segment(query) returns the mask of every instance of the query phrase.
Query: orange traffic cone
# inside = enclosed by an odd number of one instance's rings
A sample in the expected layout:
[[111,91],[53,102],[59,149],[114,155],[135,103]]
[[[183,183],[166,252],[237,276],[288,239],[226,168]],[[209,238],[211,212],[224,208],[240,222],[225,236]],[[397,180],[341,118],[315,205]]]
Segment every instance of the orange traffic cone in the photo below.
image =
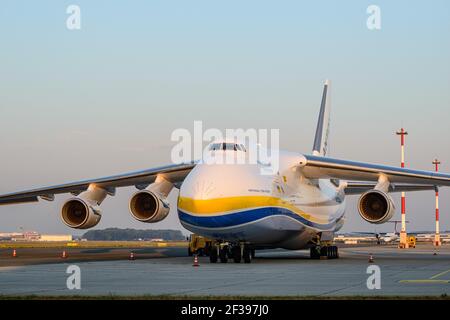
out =
[[368,262],[370,263],[374,263],[374,259],[372,253],[369,254],[369,258]]
[[16,249],[13,249],[12,257],[17,257],[17,254]]
[[134,253],[132,252],[130,252],[129,260],[135,260]]
[[198,267],[199,265],[198,257],[197,253],[194,257],[194,261],[193,265],[194,267]]
[[62,253],[61,257],[62,259],[66,259],[68,256],[66,253],[65,249]]

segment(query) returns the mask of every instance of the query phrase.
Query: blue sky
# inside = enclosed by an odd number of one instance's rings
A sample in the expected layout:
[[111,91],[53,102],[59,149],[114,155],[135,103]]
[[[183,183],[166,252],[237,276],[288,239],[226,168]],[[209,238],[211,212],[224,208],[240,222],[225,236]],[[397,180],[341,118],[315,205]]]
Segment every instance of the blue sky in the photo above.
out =
[[[409,131],[407,157],[409,167],[432,169],[431,160],[437,156],[443,161],[442,170],[450,171],[449,129],[450,109],[450,3],[446,1],[329,1],[317,2],[294,1],[2,1],[0,8],[0,143],[1,149],[0,192],[105,175],[163,164],[170,161],[170,133],[177,128],[192,128],[194,120],[204,120],[204,127],[231,128],[279,128],[282,148],[310,153],[323,82],[327,77],[333,81],[333,104],[330,152],[332,156],[364,161],[399,164],[399,140],[392,133],[402,125]],[[47,232],[70,232],[60,221],[58,209],[64,197],[58,197],[57,203],[0,207],[0,229],[15,230],[20,226]],[[103,203],[104,215],[99,227],[180,227],[174,214],[160,225],[144,225],[133,221],[127,210],[127,201],[133,189],[125,189]],[[410,194],[408,219],[412,229],[433,229],[434,198],[431,193]],[[350,200],[345,230],[375,230],[357,215],[354,200]],[[66,9],[71,3],[81,7],[81,30],[69,31],[66,27]],[[381,31],[371,31],[366,28],[367,8],[372,3],[381,7]],[[442,228],[450,229],[450,191],[442,191]],[[390,225],[376,229],[391,231]]]

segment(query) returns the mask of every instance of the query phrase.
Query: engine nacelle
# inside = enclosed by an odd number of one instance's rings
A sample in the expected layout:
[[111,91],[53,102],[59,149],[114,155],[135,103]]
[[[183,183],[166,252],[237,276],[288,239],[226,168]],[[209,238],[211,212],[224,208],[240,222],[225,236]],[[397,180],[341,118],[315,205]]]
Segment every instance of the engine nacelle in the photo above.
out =
[[88,201],[78,197],[67,200],[64,204],[61,211],[61,216],[64,223],[68,226],[72,228],[79,229],[85,229],[90,228],[96,226],[100,222],[101,216],[101,212],[98,206],[91,205]]
[[163,199],[154,193],[148,190],[139,191],[133,195],[129,203],[129,208],[132,215],[136,220],[143,222],[149,223],[153,223],[158,222],[166,218],[170,210],[169,204]]
[[99,187],[94,184],[90,184],[87,190],[81,193],[77,196],[65,202],[61,210],[61,216],[64,223],[71,228],[80,229],[87,229],[95,226],[100,222],[101,216],[101,211],[99,207],[102,202],[106,197],[108,193],[105,189]]
[[380,224],[389,221],[393,216],[395,212],[395,206],[393,201],[391,197],[387,194],[381,191],[375,189],[366,192],[361,196],[358,202],[358,207],[359,213],[362,218],[370,223],[376,224]]

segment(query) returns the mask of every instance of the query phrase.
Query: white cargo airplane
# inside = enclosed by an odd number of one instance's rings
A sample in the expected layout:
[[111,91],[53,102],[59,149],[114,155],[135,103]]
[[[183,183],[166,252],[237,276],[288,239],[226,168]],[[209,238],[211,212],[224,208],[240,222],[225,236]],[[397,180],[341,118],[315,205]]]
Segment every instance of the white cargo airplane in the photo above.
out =
[[398,233],[385,233],[387,234],[383,235],[381,239],[386,243],[394,242],[399,240],[399,238],[400,238]]
[[[261,175],[262,164],[214,164],[196,163],[172,165],[119,175],[40,188],[0,196],[0,204],[24,203],[38,201],[39,198],[50,201],[54,200],[55,194],[70,193],[75,195],[63,204],[61,214],[63,222],[70,227],[80,229],[91,228],[98,224],[101,217],[100,204],[109,195],[114,195],[117,187],[135,186],[138,190],[131,198],[129,205],[132,216],[139,221],[151,223],[163,220],[169,214],[169,205],[166,200],[169,193],[174,187],[179,188],[178,215],[183,226],[194,233],[214,239],[214,249],[210,254],[210,262],[226,262],[230,257],[236,262],[250,262],[255,249],[263,248],[310,249],[311,257],[316,258],[323,254],[331,258],[338,257],[337,246],[324,246],[324,239],[340,229],[344,223],[345,201],[346,195],[360,194],[358,207],[361,217],[370,223],[379,224],[389,221],[395,213],[394,203],[388,192],[432,190],[437,186],[450,186],[450,174],[404,169],[396,167],[335,159],[326,157],[330,114],[329,91],[330,84],[327,80],[324,87],[312,155],[290,152],[280,152],[279,172],[272,175]],[[220,142],[210,145],[211,154],[224,153],[247,153],[245,146],[239,143]]]

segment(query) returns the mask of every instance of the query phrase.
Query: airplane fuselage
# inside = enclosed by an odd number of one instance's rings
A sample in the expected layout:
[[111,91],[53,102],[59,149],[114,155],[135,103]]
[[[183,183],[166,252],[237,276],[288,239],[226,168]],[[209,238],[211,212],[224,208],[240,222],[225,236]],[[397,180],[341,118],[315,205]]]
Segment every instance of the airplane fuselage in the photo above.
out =
[[[279,152],[279,170],[274,174],[263,174],[266,164],[198,164],[189,174],[181,186],[178,201],[178,215],[183,226],[194,233],[217,240],[235,242],[244,242],[263,247],[277,247],[289,249],[301,249],[307,247],[319,232],[335,232],[342,227],[345,208],[345,196],[338,186],[326,179],[310,180],[303,177],[297,166],[303,155],[297,153]],[[221,153],[234,151],[217,151]]]

